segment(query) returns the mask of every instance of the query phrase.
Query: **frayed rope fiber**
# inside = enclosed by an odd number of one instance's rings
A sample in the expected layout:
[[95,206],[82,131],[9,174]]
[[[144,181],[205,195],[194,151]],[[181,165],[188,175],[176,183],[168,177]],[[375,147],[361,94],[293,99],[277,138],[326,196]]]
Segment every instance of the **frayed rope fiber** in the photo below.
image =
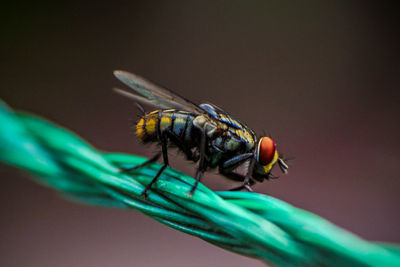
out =
[[140,196],[146,185],[154,177],[161,165],[154,163],[129,173],[119,171],[120,166],[130,167],[145,162],[145,158],[124,154],[99,151],[70,131],[34,115],[22,112],[15,112],[0,100],[0,161],[24,170],[32,174],[34,180],[57,191],[69,199],[88,204],[138,210],[158,221],[177,230],[193,235],[222,248],[280,266],[400,266],[400,246],[366,241],[309,212],[296,208],[282,201],[266,195],[248,192],[214,192],[200,184],[192,197],[189,193],[195,179],[168,167],[148,193],[148,199]]

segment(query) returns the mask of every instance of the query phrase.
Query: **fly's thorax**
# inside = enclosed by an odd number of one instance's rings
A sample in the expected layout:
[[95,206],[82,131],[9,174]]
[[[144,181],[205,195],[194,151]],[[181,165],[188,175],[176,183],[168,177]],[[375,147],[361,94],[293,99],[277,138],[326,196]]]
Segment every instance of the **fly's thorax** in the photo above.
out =
[[230,126],[224,122],[218,121],[211,119],[207,116],[203,115],[200,115],[195,118],[193,122],[194,126],[204,132],[210,141],[211,147],[213,147],[215,151],[230,153],[251,151],[254,147],[254,136],[245,129],[238,129]]
[[213,147],[217,148],[217,150],[227,152],[231,152],[238,151],[242,146],[242,141],[228,134],[225,134],[225,135],[215,138],[212,142]]
[[193,125],[197,128],[205,133],[207,137],[212,139],[218,137],[216,136],[220,136],[223,132],[227,130],[227,125],[223,123],[220,123],[214,120],[209,120],[208,116],[202,115],[198,115],[193,121]]
[[238,129],[237,128],[229,127],[229,128],[227,132],[229,134],[231,141],[230,147],[237,146],[237,144],[240,144],[240,149],[244,152],[249,152],[254,150],[255,146],[255,135],[251,132],[249,132],[246,128],[242,128]]
[[246,145],[247,151],[250,151],[254,149],[256,141],[255,135],[254,133],[247,130],[248,129],[244,129],[240,131],[239,134],[240,135],[242,139],[246,140]]
[[210,121],[206,116],[202,115],[198,115],[193,121],[194,126],[199,129],[202,130],[204,130],[206,123],[208,123]]

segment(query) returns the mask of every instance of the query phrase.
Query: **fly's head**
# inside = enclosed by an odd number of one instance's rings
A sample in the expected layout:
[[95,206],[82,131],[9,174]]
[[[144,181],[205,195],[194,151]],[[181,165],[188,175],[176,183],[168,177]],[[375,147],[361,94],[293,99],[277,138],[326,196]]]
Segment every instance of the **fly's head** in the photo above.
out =
[[274,142],[270,137],[261,137],[258,142],[256,153],[256,163],[255,168],[253,174],[254,178],[259,179],[256,178],[263,179],[261,178],[267,179],[270,177],[270,173],[273,167],[278,164],[282,172],[285,174],[287,173],[288,166],[281,157],[280,158]]

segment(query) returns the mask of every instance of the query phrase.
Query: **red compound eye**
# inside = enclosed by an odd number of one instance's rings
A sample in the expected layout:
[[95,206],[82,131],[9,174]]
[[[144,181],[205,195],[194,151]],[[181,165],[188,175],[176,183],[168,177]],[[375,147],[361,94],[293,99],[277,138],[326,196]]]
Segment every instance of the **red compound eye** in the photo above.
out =
[[258,147],[258,153],[257,158],[258,162],[262,165],[267,165],[273,160],[275,153],[276,149],[275,144],[271,138],[267,137],[262,137],[259,142]]

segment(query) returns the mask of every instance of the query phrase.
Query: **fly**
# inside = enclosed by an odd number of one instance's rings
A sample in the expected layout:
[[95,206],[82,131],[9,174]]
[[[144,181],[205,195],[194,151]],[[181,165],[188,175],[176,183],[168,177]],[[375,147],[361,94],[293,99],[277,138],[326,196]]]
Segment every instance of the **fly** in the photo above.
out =
[[[167,89],[156,85],[134,74],[118,70],[113,73],[120,81],[134,90],[137,94],[118,89],[114,89],[119,93],[144,104],[154,106],[159,109],[143,115],[136,125],[136,134],[143,143],[156,142],[161,146],[161,152],[140,165],[124,170],[128,171],[139,168],[157,160],[162,154],[163,160],[163,165],[152,180],[146,187],[142,194],[146,196],[146,193],[157,180],[169,163],[167,150],[172,147],[176,147],[185,154],[186,158],[198,164],[195,177],[196,181],[189,194],[193,194],[204,172],[210,169],[218,168],[220,174],[234,181],[241,181],[243,185],[232,190],[245,189],[252,192],[251,186],[256,182],[261,182],[271,177],[271,170],[277,163],[283,173],[287,173],[288,166],[279,155],[274,142],[270,137],[266,136],[258,138],[253,131],[244,124],[233,118],[219,107],[208,103],[199,105],[178,95]],[[235,169],[246,163],[246,175],[238,174]]]

